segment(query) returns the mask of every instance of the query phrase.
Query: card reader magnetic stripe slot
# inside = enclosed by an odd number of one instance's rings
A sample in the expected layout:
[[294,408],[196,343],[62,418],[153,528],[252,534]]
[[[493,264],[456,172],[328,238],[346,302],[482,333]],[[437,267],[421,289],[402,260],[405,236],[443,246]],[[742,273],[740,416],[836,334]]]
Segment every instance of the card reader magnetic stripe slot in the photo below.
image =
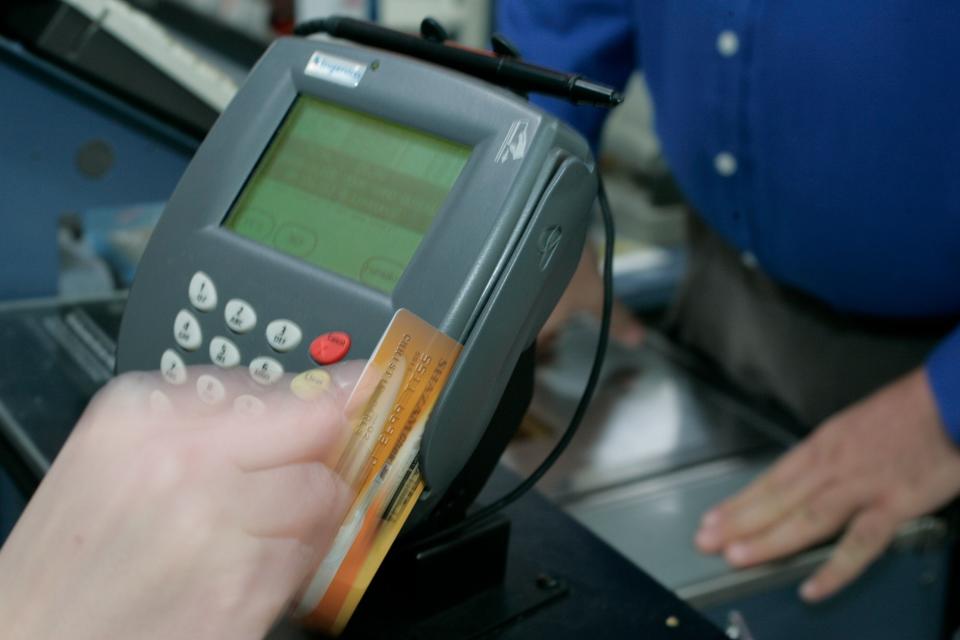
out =
[[[426,505],[421,505],[420,513],[428,513],[435,505],[429,503],[445,491],[476,447],[488,424],[478,423],[476,416],[491,416],[521,352],[535,339],[535,333],[552,310],[577,266],[590,219],[582,213],[590,209],[596,190],[583,188],[584,183],[597,180],[592,168],[575,158],[568,158],[558,170],[545,192],[521,240],[517,251],[505,270],[472,335],[481,339],[469,339],[459,362],[471,362],[470,367],[457,366],[453,372],[444,396],[440,398],[425,431],[420,457],[426,483],[431,492]],[[543,268],[544,256],[539,246],[542,236],[553,227],[559,227],[563,238],[551,248],[552,255]],[[471,390],[485,386],[491,389],[485,397],[487,406],[479,407]],[[471,359],[470,351],[483,355]],[[436,428],[439,421],[449,428]]]
[[[530,223],[531,219],[548,192],[552,182],[556,177],[566,159],[570,157],[567,151],[559,149],[553,149],[547,157],[544,167],[534,183],[530,193],[540,195],[536,199],[532,199],[524,208],[517,222],[516,227],[506,241],[506,245],[502,251],[504,256],[510,256],[519,244]],[[481,293],[471,315],[467,319],[461,334],[460,342],[464,343],[468,340],[493,293],[496,289],[504,272],[508,266],[508,260],[502,260],[494,269],[490,276],[487,284]]]

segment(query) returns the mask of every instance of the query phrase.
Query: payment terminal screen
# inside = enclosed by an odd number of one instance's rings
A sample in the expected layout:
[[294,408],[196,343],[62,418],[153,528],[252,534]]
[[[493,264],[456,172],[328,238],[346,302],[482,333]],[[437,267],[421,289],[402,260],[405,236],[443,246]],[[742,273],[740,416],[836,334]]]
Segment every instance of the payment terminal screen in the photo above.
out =
[[238,234],[384,292],[390,294],[467,161],[471,147],[301,95],[297,99],[224,222],[224,226]]

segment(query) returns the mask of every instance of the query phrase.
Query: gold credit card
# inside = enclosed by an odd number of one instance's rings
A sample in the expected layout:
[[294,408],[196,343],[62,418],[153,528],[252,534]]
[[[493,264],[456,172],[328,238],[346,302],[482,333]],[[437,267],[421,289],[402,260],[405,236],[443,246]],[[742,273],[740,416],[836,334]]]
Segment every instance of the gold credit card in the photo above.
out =
[[332,546],[303,593],[295,614],[309,626],[332,635],[341,633],[416,503],[424,487],[418,464],[418,454],[425,424],[462,349],[461,345],[409,311],[401,309],[396,314],[366,366],[346,407],[346,415],[349,427],[336,447],[331,464],[351,490],[355,498],[343,521]]

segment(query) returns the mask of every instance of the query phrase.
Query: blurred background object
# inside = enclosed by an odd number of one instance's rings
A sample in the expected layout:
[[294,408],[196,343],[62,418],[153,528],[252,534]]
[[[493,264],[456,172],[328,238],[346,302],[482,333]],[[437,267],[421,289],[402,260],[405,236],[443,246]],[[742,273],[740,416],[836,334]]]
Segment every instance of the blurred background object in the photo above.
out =
[[[29,273],[12,273],[0,278],[0,298],[44,295],[59,291],[77,294],[103,286],[104,279],[86,277],[98,270],[89,261],[100,259],[119,287],[127,285],[135,263],[120,268],[108,238],[110,216],[97,215],[97,230],[91,235],[84,231],[91,211],[129,211],[146,203],[163,202],[175,184],[182,160],[168,168],[156,165],[157,144],[136,153],[111,126],[87,121],[91,103],[65,88],[80,79],[106,101],[126,105],[185,135],[188,147],[201,139],[273,37],[290,32],[295,21],[333,13],[375,19],[394,28],[416,32],[423,15],[435,16],[455,39],[469,46],[489,47],[492,3],[485,0],[73,0],[9,0],[0,9],[0,33],[23,47],[33,66],[13,62],[16,52],[3,60],[8,90],[0,100],[16,125],[2,129],[4,182],[9,181],[7,207],[22,211],[0,246],[23,247],[21,239],[46,237]],[[620,236],[615,262],[616,292],[635,311],[656,315],[665,307],[684,268],[683,223],[686,207],[663,162],[653,127],[652,105],[640,75],[630,81],[627,101],[610,119],[603,138],[601,153]],[[50,91],[59,92],[71,106],[58,108],[57,123],[49,122],[53,109],[33,110],[30,104],[50,104]],[[73,232],[60,234],[58,220],[73,215]],[[156,188],[128,177],[134,173],[165,186]],[[58,184],[55,190],[43,189],[39,182]],[[118,227],[128,246],[134,238]],[[58,277],[58,269],[79,272]],[[66,71],[55,83],[49,80],[61,70]],[[95,242],[84,251],[76,243]]]
[[687,206],[663,159],[654,126],[653,105],[641,73],[634,73],[628,84],[625,101],[608,119],[601,138],[600,158],[617,227],[617,247],[614,266],[616,294],[627,306],[649,318],[656,318],[669,303],[685,268],[686,254],[684,247]]

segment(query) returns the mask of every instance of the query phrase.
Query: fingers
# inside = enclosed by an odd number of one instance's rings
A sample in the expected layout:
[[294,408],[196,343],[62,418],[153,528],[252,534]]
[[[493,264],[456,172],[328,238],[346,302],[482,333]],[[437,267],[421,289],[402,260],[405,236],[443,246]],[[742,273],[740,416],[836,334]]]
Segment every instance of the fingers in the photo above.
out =
[[222,610],[205,611],[207,617],[218,615],[222,617],[214,634],[218,637],[239,637],[262,638],[268,635],[279,614],[286,610],[317,561],[318,555],[315,549],[299,540],[290,538],[280,539],[256,540],[256,550],[251,552],[252,562],[245,563],[237,562],[222,568],[210,582],[221,585],[220,589],[207,589],[218,595],[214,601],[219,607],[230,606],[225,614]]
[[341,403],[331,394],[327,393],[308,400],[301,400],[288,393],[278,394],[265,399],[265,408],[261,415],[247,419],[237,419],[224,421],[207,436],[214,440],[212,445],[223,451],[231,461],[243,470],[251,471],[310,461],[321,461],[337,439],[344,425]]
[[352,391],[359,380],[363,371],[367,364],[368,360],[351,360],[329,366],[325,369],[330,374],[338,388],[348,396]]
[[882,509],[877,507],[864,511],[854,519],[828,561],[809,579],[802,586],[800,592],[802,598],[808,602],[818,602],[834,594],[852,581],[863,572],[865,568],[885,550],[892,540],[896,531],[896,519]]
[[321,463],[312,462],[296,464],[245,474],[240,481],[245,489],[235,494],[243,501],[235,506],[243,529],[256,537],[296,538],[312,546],[324,547],[333,537],[334,531],[349,503],[348,489],[335,473]]
[[[212,426],[218,417],[233,418],[235,413],[247,417],[259,415],[264,408],[264,400],[268,397],[290,395],[290,382],[302,376],[286,376],[267,388],[253,381],[244,366],[226,370],[214,366],[192,366],[187,369],[184,383],[172,385],[156,372],[129,372],[117,377],[94,398],[88,412],[92,418],[87,422],[97,422],[106,411],[110,418],[109,423],[122,423],[125,429],[132,422],[139,428],[157,426],[165,430],[180,429],[193,429]],[[313,384],[313,389],[305,395],[327,393],[342,404],[351,393],[365,364],[363,360],[354,360],[319,369],[309,370],[314,380],[327,378],[322,385]]]
[[86,422],[98,422],[105,413],[119,414],[124,416],[135,415],[143,415],[144,411],[150,407],[149,393],[157,384],[159,376],[146,372],[131,372],[115,377],[92,398],[85,412]]
[[153,427],[160,428],[165,431],[191,429],[207,426],[210,418],[222,414],[232,398],[251,391],[251,382],[241,369],[225,370],[212,366],[190,367],[183,384],[175,385],[169,383],[155,372],[130,372],[116,377],[91,405],[98,418],[109,417],[99,422],[116,425],[125,429],[147,429]]
[[363,362],[353,361],[284,378],[269,387],[256,384],[243,368],[225,370],[215,367],[191,367],[184,385],[169,385],[156,373],[137,372],[120,376],[92,402],[89,422],[95,423],[101,431],[115,428],[132,437],[149,433],[196,430],[200,437],[212,439],[213,450],[224,452],[231,461],[244,470],[254,470],[321,459],[339,433],[343,420],[343,407],[351,393],[363,368]]
[[802,446],[784,456],[769,472],[756,480],[740,493],[713,509],[704,516],[696,538],[696,544],[704,553],[716,553],[723,549],[732,541],[754,535],[782,519],[829,481],[829,477],[815,469],[804,470],[804,462],[810,455]]
[[834,535],[858,508],[855,497],[841,489],[827,492],[801,504],[790,512],[786,517],[759,533],[742,539],[736,539],[724,549],[725,559],[735,567],[743,567],[765,562],[797,552]]

